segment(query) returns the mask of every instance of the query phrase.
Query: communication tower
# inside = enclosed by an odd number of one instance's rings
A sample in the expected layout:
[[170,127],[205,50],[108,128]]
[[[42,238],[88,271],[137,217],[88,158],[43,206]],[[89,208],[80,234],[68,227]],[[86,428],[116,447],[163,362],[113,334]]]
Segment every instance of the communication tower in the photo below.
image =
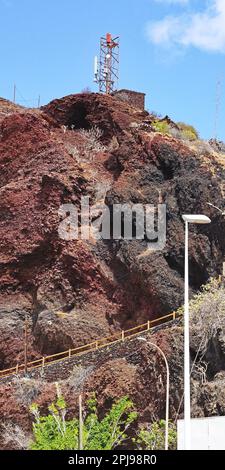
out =
[[106,37],[101,37],[100,44],[100,60],[98,61],[97,55],[94,60],[94,81],[99,84],[99,92],[101,93],[110,94],[117,90],[119,77],[119,37],[113,38],[111,34],[107,32]]

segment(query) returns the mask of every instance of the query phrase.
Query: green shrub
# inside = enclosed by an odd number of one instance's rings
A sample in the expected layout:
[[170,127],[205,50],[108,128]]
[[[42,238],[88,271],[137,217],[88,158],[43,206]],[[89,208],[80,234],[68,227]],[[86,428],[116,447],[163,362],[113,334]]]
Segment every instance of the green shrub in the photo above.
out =
[[[85,418],[83,419],[82,432],[83,450],[111,450],[123,442],[127,437],[126,431],[132,422],[137,418],[137,414],[133,409],[133,404],[128,397],[123,397],[113,404],[111,408],[105,416],[100,420],[97,414],[97,403],[94,395],[87,403]],[[33,426],[33,431],[34,439],[30,446],[31,450],[78,450],[79,430],[79,422],[76,417],[71,420],[66,420],[67,411],[65,402],[62,396],[59,396],[57,401],[49,407],[50,414],[46,416],[40,416],[38,405],[34,404],[29,408],[35,419]]]
[[199,135],[196,129],[191,125],[189,125],[183,122],[178,122],[177,124],[180,129],[182,133],[182,137],[187,140],[192,141],[199,139]]
[[168,123],[165,121],[154,121],[152,125],[155,131],[159,132],[163,134],[168,134],[170,133],[170,129]]
[[[147,429],[142,428],[139,433],[138,438],[133,440],[137,445],[140,450],[161,450],[165,449],[165,420],[160,420],[159,422],[155,422],[150,425]],[[169,450],[176,450],[177,446],[177,435],[175,423],[169,422],[168,444]]]

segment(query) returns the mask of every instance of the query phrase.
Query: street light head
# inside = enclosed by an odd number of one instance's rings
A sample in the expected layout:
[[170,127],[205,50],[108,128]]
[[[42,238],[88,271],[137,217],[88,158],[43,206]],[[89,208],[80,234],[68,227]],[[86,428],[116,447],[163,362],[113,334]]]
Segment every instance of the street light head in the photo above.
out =
[[210,218],[204,215],[198,214],[200,215],[187,214],[183,214],[182,217],[185,223],[186,222],[196,224],[207,224],[211,223],[211,222]]

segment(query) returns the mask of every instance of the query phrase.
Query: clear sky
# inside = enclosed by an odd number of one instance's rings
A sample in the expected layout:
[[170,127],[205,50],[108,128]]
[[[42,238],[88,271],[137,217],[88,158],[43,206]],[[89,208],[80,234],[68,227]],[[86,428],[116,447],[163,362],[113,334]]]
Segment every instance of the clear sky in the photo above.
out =
[[111,0],[23,0],[0,0],[0,15],[1,19],[0,38],[1,59],[0,88],[0,96],[10,99],[13,97],[13,86],[15,82],[21,95],[17,94],[17,100],[22,104],[22,99],[28,100],[27,104],[36,105],[40,93],[42,105],[55,98],[79,92],[87,86],[97,92],[93,79],[93,58],[99,49],[99,38],[107,32],[120,36],[121,47],[120,60],[120,88],[127,88],[147,92],[147,108],[163,115],[168,114],[172,119],[191,123],[198,129],[203,138],[214,136],[216,100],[216,82],[221,81],[218,118],[218,138],[225,139],[225,83],[224,70],[225,48],[225,0]]

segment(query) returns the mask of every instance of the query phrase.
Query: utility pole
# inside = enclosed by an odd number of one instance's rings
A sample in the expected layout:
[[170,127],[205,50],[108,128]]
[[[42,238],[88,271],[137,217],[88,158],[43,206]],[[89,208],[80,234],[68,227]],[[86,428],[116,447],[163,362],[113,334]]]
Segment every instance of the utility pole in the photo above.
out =
[[221,101],[222,85],[221,80],[218,80],[216,86],[216,99],[215,114],[214,137],[216,141],[218,137],[218,128],[220,113]]
[[185,224],[185,255],[184,278],[184,290],[185,288],[184,297],[184,450],[191,450],[191,407],[190,384],[190,322],[189,299],[189,224],[208,224],[212,222],[207,216],[200,214],[183,214],[182,217]]
[[223,287],[225,287],[225,263],[223,260],[222,269],[222,274],[221,278]]
[[27,373],[28,355],[28,321],[27,314],[25,315],[24,332],[24,368],[25,374]]
[[158,190],[158,204],[163,204],[163,199],[162,190],[160,190],[162,189]]
[[40,106],[41,96],[39,94],[38,101],[38,108],[40,108]]
[[13,98],[13,102],[16,103],[16,84],[14,84]]
[[83,423],[82,406],[82,396],[80,393],[79,398],[79,442],[78,446],[79,450],[83,450]]

